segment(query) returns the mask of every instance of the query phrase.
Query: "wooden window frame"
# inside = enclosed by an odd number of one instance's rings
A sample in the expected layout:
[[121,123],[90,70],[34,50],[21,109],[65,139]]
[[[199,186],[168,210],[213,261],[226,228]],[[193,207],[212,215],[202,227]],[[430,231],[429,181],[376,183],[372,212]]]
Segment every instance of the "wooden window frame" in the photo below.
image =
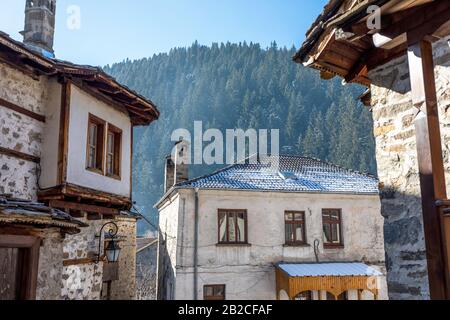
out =
[[10,235],[0,234],[0,248],[16,248],[22,250],[21,257],[21,280],[20,278],[21,284],[20,290],[18,293],[20,300],[35,300],[36,296],[37,280],[39,264],[39,255],[41,242],[40,238],[32,236]]
[[[304,246],[308,244],[306,236],[307,236],[306,227],[306,215],[305,211],[285,211],[284,215],[285,237],[285,245],[288,246]],[[296,239],[294,241],[287,241],[286,225],[288,224],[294,225],[301,224],[303,225],[302,231],[303,237],[303,241],[299,241]],[[300,214],[304,217],[303,218],[301,222],[295,220],[295,216],[296,214]],[[291,221],[287,221],[286,218],[287,215],[294,215],[294,217]],[[296,237],[295,231],[294,234],[295,239]]]
[[[223,245],[227,246],[227,245],[231,246],[248,245],[248,214],[247,210],[241,209],[242,210],[236,209],[219,209],[218,212],[218,245]],[[245,237],[244,241],[229,241],[229,223],[228,214],[231,213],[238,214],[236,213],[244,214],[244,233]],[[222,241],[220,235],[220,218],[222,214],[226,214],[226,229],[227,241]],[[237,224],[237,218],[235,216],[234,222],[236,226]]]
[[[226,299],[226,285],[222,284],[218,285],[204,285],[203,288],[203,299],[206,301],[225,301]],[[214,290],[217,288],[219,287],[222,289],[223,289],[224,294],[222,298],[222,296],[207,296],[206,293],[206,289],[208,288],[212,288],[214,293]]]
[[[86,156],[86,170],[99,174],[104,175],[105,169],[105,150],[106,126],[106,122],[98,117],[91,114],[89,114],[87,130]],[[90,151],[91,147],[90,142],[90,133],[91,123],[102,127],[102,131],[99,135],[98,129],[97,132],[96,159],[97,164],[97,168],[90,167]]]
[[[115,126],[108,123],[106,138],[105,164],[105,168],[106,176],[117,180],[121,180],[121,176],[122,154],[122,143],[123,131]],[[113,161],[114,171],[111,175],[108,171],[108,163],[109,149],[108,151],[109,145],[109,140],[110,134],[114,134],[114,140]]]
[[[339,249],[344,248],[343,230],[342,209],[322,209],[322,228],[327,224],[331,225],[335,224],[339,225],[339,238],[340,242],[338,243],[328,243],[327,244],[325,234],[323,239],[324,243],[324,248],[327,249]],[[337,213],[339,218],[338,223],[332,220],[328,220],[323,216],[328,213],[330,212]],[[323,230],[322,231],[324,234]]]

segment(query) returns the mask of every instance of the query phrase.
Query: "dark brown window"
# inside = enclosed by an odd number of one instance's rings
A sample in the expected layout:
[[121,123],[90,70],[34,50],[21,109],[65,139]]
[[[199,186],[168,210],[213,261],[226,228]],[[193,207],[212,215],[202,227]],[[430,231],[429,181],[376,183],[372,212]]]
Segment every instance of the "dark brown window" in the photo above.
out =
[[108,176],[120,179],[121,171],[120,173],[121,163],[121,149],[122,131],[119,129],[109,124],[108,125],[107,145],[106,162],[106,173]]
[[224,285],[205,285],[204,288],[204,300],[225,300],[226,296],[226,286]]
[[302,245],[306,244],[305,216],[305,212],[290,212],[285,212],[285,236],[287,245]]
[[104,146],[104,142],[105,122],[102,120],[92,115],[89,115],[87,147],[87,169],[96,171],[103,174],[103,162]]
[[342,228],[341,209],[325,209],[322,211],[323,227],[324,241],[324,245],[326,248],[341,247],[343,246],[342,232]]
[[246,210],[219,210],[218,223],[219,221],[219,244],[245,244],[248,242],[247,235],[247,214]]

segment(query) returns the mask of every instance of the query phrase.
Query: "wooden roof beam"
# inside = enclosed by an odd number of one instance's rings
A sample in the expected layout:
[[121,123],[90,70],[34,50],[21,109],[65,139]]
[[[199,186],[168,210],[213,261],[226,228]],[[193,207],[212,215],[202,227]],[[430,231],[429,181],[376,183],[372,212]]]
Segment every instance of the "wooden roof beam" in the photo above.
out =
[[[443,26],[447,24],[450,19],[450,1],[435,1],[430,3],[384,17],[382,19],[384,27],[379,30],[368,30],[366,25],[364,30],[364,26],[359,32],[366,32],[366,34],[373,34],[372,38],[375,46],[379,47],[392,48],[406,41],[410,44],[419,42],[425,35],[432,35],[443,28]],[[361,23],[357,28],[361,28]],[[405,36],[408,32],[408,37]]]

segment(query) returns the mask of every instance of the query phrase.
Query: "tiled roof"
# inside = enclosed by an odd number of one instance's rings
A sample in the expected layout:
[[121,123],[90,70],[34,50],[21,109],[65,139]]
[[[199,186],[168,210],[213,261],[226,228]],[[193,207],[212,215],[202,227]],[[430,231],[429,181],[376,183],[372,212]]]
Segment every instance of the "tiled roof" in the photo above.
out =
[[87,225],[80,221],[75,219],[67,213],[57,209],[47,207],[44,204],[26,200],[13,199],[4,195],[0,195],[0,222],[7,223],[31,224],[70,228],[86,227]]
[[383,274],[373,268],[362,263],[325,263],[303,264],[284,264],[282,263],[277,266],[291,277],[316,277],[349,276],[380,276]]
[[264,158],[258,163],[239,163],[205,176],[176,185],[177,188],[189,187],[205,189],[254,190],[288,192],[309,192],[332,193],[365,194],[376,194],[379,192],[378,185],[378,181],[375,177],[346,169],[339,166],[316,159],[307,157],[295,156],[277,156],[275,159],[278,165],[278,170],[273,170],[271,165],[264,164]]

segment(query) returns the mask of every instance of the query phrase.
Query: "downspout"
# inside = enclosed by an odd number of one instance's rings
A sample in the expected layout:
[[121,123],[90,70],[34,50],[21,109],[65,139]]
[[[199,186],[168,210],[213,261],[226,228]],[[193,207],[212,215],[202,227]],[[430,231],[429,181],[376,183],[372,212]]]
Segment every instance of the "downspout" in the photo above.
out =
[[194,296],[194,301],[198,300],[198,243],[199,221],[199,189],[195,187],[194,191],[195,195],[195,209],[194,226],[195,224],[194,231],[194,284],[193,288],[194,292],[193,298]]

